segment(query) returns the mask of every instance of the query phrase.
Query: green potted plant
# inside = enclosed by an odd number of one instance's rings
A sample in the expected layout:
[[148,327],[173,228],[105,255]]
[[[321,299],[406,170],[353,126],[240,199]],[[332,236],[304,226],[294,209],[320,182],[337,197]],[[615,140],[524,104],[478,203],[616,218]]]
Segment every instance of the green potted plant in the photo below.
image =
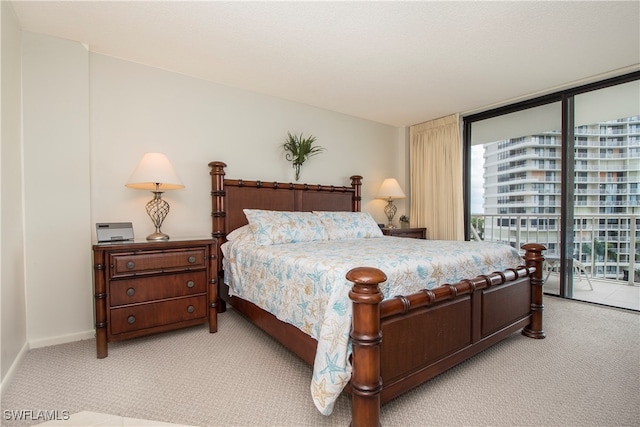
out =
[[298,181],[300,174],[300,169],[304,162],[310,157],[320,153],[326,149],[319,146],[313,146],[317,138],[311,135],[305,138],[302,133],[299,135],[293,135],[288,131],[288,136],[283,146],[285,157],[287,160],[292,162],[292,165],[295,170],[295,180]]
[[401,226],[401,228],[409,228],[409,217],[406,215],[402,215],[399,219]]

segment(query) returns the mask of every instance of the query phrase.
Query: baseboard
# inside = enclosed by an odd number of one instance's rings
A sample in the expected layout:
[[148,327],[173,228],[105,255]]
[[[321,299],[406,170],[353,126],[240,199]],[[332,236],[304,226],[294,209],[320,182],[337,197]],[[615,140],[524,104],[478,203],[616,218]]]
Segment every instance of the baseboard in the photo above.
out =
[[29,346],[28,342],[25,342],[10,367],[5,376],[2,380],[0,384],[0,400],[9,386],[18,369],[22,363],[27,354],[29,350]]
[[95,338],[95,330],[89,330],[89,331],[74,333],[75,334],[61,335],[56,337],[52,337],[34,340],[29,340],[29,348],[33,349],[38,348],[78,341]]

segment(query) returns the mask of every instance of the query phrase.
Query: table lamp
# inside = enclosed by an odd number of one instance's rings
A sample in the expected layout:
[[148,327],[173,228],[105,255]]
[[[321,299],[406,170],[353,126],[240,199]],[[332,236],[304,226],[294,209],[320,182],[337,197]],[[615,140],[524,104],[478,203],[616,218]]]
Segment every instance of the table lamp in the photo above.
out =
[[397,208],[393,203],[393,199],[401,199],[406,197],[396,179],[392,178],[386,178],[383,182],[378,192],[377,198],[387,200],[388,202],[384,209],[385,214],[388,220],[388,224],[384,227],[389,228],[396,228],[392,222],[394,215],[396,214]]
[[168,158],[163,153],[146,153],[125,185],[127,188],[151,190],[155,197],[146,204],[146,210],[155,227],[155,232],[147,236],[147,240],[154,241],[168,240],[169,236],[161,232],[161,226],[169,211],[170,207],[168,202],[162,199],[162,193],[166,190],[182,189],[184,186],[175,171]]

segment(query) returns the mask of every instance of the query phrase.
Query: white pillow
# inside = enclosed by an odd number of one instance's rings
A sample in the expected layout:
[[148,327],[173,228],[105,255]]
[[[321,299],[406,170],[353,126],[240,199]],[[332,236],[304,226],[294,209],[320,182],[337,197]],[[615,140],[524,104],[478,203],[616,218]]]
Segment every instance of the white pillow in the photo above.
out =
[[320,218],[310,212],[270,211],[271,210],[243,209],[247,218],[257,244],[262,246],[289,243],[314,241],[327,239],[326,231]]
[[231,241],[238,240],[245,236],[247,233],[251,233],[250,225],[246,224],[228,233],[226,237],[227,241]]
[[330,212],[314,211],[314,214],[318,216],[322,221],[328,235],[329,240],[334,240],[353,239],[382,237],[383,234],[380,228],[370,214],[366,212]]

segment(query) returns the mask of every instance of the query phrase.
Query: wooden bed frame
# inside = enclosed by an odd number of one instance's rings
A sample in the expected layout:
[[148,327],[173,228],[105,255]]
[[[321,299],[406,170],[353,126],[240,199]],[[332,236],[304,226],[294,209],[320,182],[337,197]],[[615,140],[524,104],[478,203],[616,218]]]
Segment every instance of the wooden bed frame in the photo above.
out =
[[[543,339],[542,269],[544,245],[525,244],[524,266],[502,272],[496,272],[410,295],[396,297],[384,301],[378,285],[386,280],[385,274],[376,268],[362,267],[349,271],[346,278],[354,284],[350,294],[353,305],[352,342],[352,377],[346,391],[352,394],[352,423],[354,427],[379,425],[381,404],[423,383],[520,330],[527,337]],[[222,244],[227,233],[247,223],[243,208],[297,211],[360,211],[362,176],[351,176],[351,187],[344,187],[225,179],[224,162],[211,162],[212,198],[212,236]],[[220,311],[224,311],[225,301],[312,366],[314,361],[317,343],[313,338],[247,301],[228,295],[228,287],[222,282]],[[222,253],[218,254],[218,272],[222,275]]]

